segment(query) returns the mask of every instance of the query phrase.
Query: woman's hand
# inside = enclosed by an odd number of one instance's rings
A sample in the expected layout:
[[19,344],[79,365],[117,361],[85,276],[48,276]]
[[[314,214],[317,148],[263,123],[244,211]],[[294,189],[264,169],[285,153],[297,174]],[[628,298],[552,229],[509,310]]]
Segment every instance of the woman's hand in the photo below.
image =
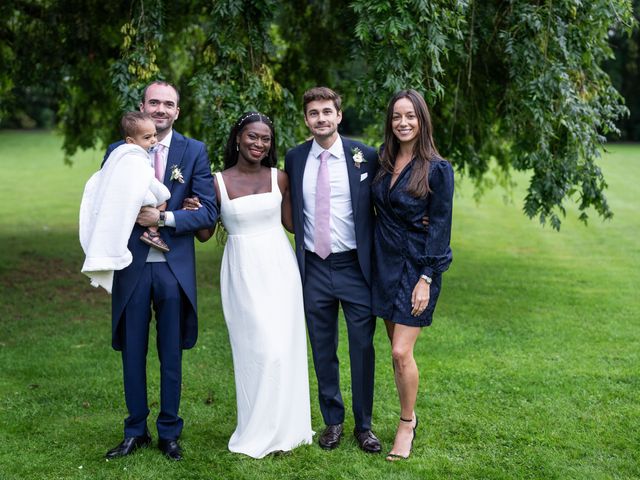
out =
[[[186,197],[183,201],[182,210],[189,210],[196,211],[203,206],[199,201],[199,199],[196,195],[192,197]],[[203,229],[195,232],[196,238],[201,242],[206,242],[212,237],[214,232],[215,227],[208,229]]]
[[215,226],[209,229],[202,229],[195,232],[195,235],[198,240],[203,243],[209,240],[213,235],[215,230]]
[[199,198],[196,196],[192,197],[186,197],[183,201],[182,209],[185,210],[197,210],[202,207],[201,203],[199,202]]
[[412,305],[412,309],[411,314],[416,317],[422,314],[427,307],[430,297],[430,286],[424,279],[420,278],[417,283],[413,290],[411,299]]

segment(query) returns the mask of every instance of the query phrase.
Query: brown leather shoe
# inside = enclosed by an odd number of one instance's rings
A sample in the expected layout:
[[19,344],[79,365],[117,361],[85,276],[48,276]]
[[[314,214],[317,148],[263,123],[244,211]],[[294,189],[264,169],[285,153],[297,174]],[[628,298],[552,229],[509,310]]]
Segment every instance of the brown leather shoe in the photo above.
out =
[[358,442],[360,448],[364,451],[368,453],[379,453],[381,450],[381,445],[379,440],[371,430],[368,430],[360,432],[354,429],[354,435]]
[[339,443],[343,433],[343,424],[338,424],[336,425],[328,425],[320,436],[319,439],[319,445],[324,449],[333,449],[337,447]]

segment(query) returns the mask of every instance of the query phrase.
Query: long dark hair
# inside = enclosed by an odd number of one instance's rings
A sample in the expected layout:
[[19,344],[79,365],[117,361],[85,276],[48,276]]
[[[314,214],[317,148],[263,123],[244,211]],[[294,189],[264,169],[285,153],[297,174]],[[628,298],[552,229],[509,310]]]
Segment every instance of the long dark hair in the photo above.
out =
[[400,148],[400,143],[394,134],[392,127],[393,112],[396,101],[406,97],[412,104],[419,122],[419,131],[412,155],[414,163],[406,192],[417,198],[423,198],[430,192],[428,177],[431,160],[440,156],[435,145],[430,113],[426,103],[421,94],[414,89],[398,91],[392,98],[388,105],[385,124],[384,145],[380,160],[380,169],[376,177],[377,182],[386,174],[393,174],[396,157]]
[[252,112],[245,112],[234,124],[230,132],[224,155],[224,169],[227,169],[237,164],[239,155],[237,143],[237,138],[246,126],[252,123],[261,122],[265,124],[269,127],[271,134],[271,146],[266,156],[261,161],[262,166],[273,167],[277,164],[275,131],[271,120],[265,115],[258,112],[250,111]]

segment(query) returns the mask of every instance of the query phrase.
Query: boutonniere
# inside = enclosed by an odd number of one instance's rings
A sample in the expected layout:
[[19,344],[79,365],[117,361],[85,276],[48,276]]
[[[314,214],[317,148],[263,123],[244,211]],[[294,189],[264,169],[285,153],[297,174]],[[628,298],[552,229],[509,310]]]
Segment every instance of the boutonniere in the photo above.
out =
[[177,165],[173,165],[171,168],[171,172],[170,181],[172,181],[176,180],[180,183],[184,183],[184,180],[183,175],[181,170]]
[[354,165],[356,168],[360,168],[361,164],[367,162],[362,151],[359,148],[355,147],[351,150],[353,157]]

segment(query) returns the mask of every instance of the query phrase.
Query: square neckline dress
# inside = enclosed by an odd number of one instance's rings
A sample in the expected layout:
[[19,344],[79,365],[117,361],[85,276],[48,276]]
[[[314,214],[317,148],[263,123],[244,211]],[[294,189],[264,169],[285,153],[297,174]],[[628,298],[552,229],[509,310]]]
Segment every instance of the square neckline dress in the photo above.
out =
[[221,172],[216,173],[221,196],[221,219],[228,234],[221,263],[220,282],[222,305],[231,345],[236,391],[237,413],[237,426],[229,441],[228,450],[259,458],[277,450],[288,451],[299,445],[312,443],[306,331],[301,280],[295,255],[281,222],[281,207],[282,197],[277,180],[277,169],[271,168],[271,191],[229,199]]

